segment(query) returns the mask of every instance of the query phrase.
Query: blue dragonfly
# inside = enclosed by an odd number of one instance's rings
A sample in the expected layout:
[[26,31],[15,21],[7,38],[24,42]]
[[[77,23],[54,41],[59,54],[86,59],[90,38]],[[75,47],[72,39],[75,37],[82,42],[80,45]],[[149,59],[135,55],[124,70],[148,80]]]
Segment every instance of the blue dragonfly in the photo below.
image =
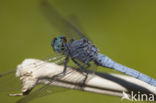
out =
[[[97,66],[100,66],[113,69],[114,70],[119,71],[143,81],[151,85],[156,86],[156,80],[146,75],[135,70],[118,63],[114,61],[110,58],[104,54],[98,53],[98,49],[96,47],[93,43],[84,32],[80,32],[81,26],[79,25],[75,26],[76,23],[77,25],[77,22],[73,23],[66,19],[55,9],[48,3],[44,1],[41,5],[41,9],[44,14],[47,17],[48,21],[64,36],[59,36],[53,39],[51,43],[53,50],[57,53],[61,54],[61,56],[56,55],[52,56],[47,59],[44,60],[46,61],[55,62],[62,58],[66,58],[58,64],[64,64],[64,69],[60,75],[64,75],[66,73],[67,65],[70,59],[84,72],[86,72],[86,78],[84,78],[84,84],[87,77],[88,69],[93,68],[94,70],[92,71],[96,71],[96,68],[92,67],[92,63]],[[45,95],[43,92],[48,89],[52,89],[52,91],[64,91],[60,88],[55,87],[51,88],[48,86],[43,86],[34,92],[18,101],[18,103],[23,103],[31,100],[31,99]],[[13,79],[13,73],[15,73],[15,70],[2,74],[0,74],[0,81],[8,81],[10,77],[12,79]],[[8,90],[9,85],[5,84],[0,86],[5,92],[7,88]],[[10,87],[11,91],[13,89],[17,90],[17,86],[19,88],[18,84],[13,84],[14,88]],[[7,76],[9,77],[5,80],[2,79],[6,79],[2,77],[5,77]],[[5,90],[2,86],[6,86],[7,85],[6,89]],[[53,60],[52,58],[58,58]],[[8,74],[12,74],[10,75],[8,76]],[[15,81],[14,80],[10,80],[13,81]]]
[[[90,62],[94,62],[97,66],[100,66],[113,69],[117,71],[121,72],[136,78],[149,84],[153,86],[156,86],[156,80],[138,71],[131,68],[127,67],[112,60],[112,59],[105,55],[100,53],[98,53],[98,49],[96,47],[84,33],[80,32],[73,24],[66,19],[56,10],[51,6],[45,2],[43,3],[44,9],[43,7],[44,12],[48,18],[50,23],[64,35],[66,36],[59,36],[53,39],[51,44],[53,48],[54,52],[55,50],[56,52],[66,56],[66,58],[64,64],[64,71],[61,73],[65,73],[66,71],[67,64],[69,60],[69,58],[84,71],[88,68],[90,67]],[[82,65],[80,64],[84,64],[87,66],[85,67]],[[70,38],[69,39],[68,41],[66,37]],[[74,40],[75,39],[77,40]]]

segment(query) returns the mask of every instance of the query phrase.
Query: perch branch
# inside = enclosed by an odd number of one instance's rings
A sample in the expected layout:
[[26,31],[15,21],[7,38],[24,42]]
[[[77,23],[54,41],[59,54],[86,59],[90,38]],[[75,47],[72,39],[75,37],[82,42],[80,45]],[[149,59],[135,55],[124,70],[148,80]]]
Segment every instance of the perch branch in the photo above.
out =
[[88,75],[88,77],[84,85],[82,87],[82,82],[85,77],[85,73],[84,72],[82,73],[76,69],[68,68],[67,67],[67,71],[65,75],[62,75],[56,79],[54,79],[54,77],[63,71],[63,66],[58,65],[53,63],[46,62],[41,60],[33,59],[26,59],[19,65],[18,66],[16,72],[16,76],[20,76],[20,80],[22,81],[22,93],[18,94],[10,94],[10,96],[20,96],[30,92],[37,84],[45,84],[58,86],[72,89],[76,89],[85,91],[97,93],[110,95],[114,96],[118,96],[122,97],[124,92],[130,95],[131,90],[132,91],[136,93],[139,91],[139,92],[148,94],[153,93],[151,94],[156,94],[156,87],[154,87],[144,82],[129,76],[116,74],[104,73],[97,72],[93,73],[91,71]]

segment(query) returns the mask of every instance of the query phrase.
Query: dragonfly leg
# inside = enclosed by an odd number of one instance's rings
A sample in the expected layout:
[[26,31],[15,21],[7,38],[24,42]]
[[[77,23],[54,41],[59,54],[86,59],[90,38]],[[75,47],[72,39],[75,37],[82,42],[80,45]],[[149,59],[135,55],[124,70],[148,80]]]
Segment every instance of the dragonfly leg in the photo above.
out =
[[[55,76],[56,77],[64,76],[66,72],[68,61],[69,63],[69,54],[68,54],[65,59],[63,72],[60,73]],[[68,45],[67,48],[69,51]]]
[[63,74],[65,74],[66,73],[67,65],[69,61],[69,57],[68,55],[65,59],[64,66]]
[[54,78],[58,78],[57,79],[65,75],[67,67],[67,65],[69,61],[69,57],[68,55],[65,59],[63,72],[60,73],[54,76]]
[[74,59],[72,57],[72,60],[76,65],[80,67],[80,68],[83,72],[87,72],[87,70],[79,63]]
[[81,67],[81,63],[80,65],[76,60],[72,58],[72,61],[79,66],[81,70],[85,72],[85,77],[81,86],[85,86],[84,85],[88,77],[88,72],[82,65]]

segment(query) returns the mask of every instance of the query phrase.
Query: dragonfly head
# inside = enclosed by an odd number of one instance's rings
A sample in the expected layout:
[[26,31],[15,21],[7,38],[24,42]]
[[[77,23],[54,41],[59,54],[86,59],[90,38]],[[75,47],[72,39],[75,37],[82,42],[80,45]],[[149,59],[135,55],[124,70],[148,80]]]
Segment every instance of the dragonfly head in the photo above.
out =
[[62,36],[58,36],[58,37],[53,39],[51,45],[53,47],[54,51],[59,52],[57,53],[62,53],[64,51],[64,47],[66,43],[67,42],[66,37]]

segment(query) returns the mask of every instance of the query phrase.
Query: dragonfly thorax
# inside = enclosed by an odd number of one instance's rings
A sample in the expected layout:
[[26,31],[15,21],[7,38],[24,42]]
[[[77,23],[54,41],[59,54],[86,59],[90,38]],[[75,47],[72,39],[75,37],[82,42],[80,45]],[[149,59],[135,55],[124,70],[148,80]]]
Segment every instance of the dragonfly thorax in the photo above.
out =
[[95,60],[98,53],[98,51],[96,47],[87,39],[85,38],[83,38],[79,40],[75,40],[71,42],[69,42],[67,43],[68,49],[66,49],[64,50],[64,54],[68,53],[66,54],[70,55],[71,58],[76,59],[82,62],[87,64],[88,63],[91,61]]

